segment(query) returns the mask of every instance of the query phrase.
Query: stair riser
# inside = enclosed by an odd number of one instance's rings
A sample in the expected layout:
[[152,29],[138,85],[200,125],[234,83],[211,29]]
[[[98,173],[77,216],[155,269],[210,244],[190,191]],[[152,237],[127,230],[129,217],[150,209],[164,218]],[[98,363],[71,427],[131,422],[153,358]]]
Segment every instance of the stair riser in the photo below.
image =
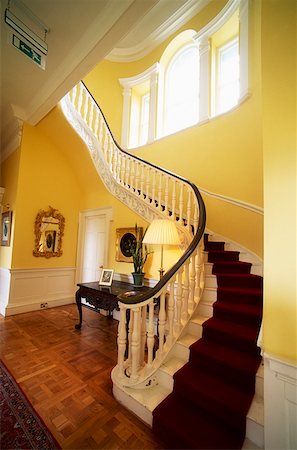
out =
[[158,381],[159,385],[163,386],[171,392],[172,392],[174,384],[173,378],[172,375],[171,375],[160,369],[159,368],[156,374]]
[[[188,441],[184,440],[187,438],[184,435],[180,436],[180,431],[178,427],[173,430],[167,422],[163,422],[158,421],[158,423],[153,425],[153,430],[164,442],[168,442],[168,438],[170,435],[170,447],[168,448],[175,449],[197,449],[195,442],[188,438]],[[238,448],[238,449],[242,447],[242,440],[240,436],[236,438],[235,433],[233,433],[234,445],[232,445],[232,448]],[[230,444],[228,447],[220,445],[216,445],[216,448],[230,450]],[[198,435],[204,431],[202,430],[197,430]],[[207,448],[211,449],[214,447],[209,447]]]
[[212,275],[208,275],[206,276],[205,277],[205,288],[217,288],[217,280],[216,276]]
[[203,331],[203,338],[210,341],[218,344],[225,345],[236,350],[242,351],[252,355],[258,354],[259,350],[256,345],[256,332],[255,335],[255,339],[253,343],[249,340],[245,340],[242,338],[238,339],[237,337],[224,333],[217,331],[213,331],[212,329],[205,327]]
[[187,362],[189,358],[189,348],[177,342],[174,347],[172,356],[174,356]]
[[205,263],[204,268],[204,270],[205,276],[210,275],[214,275],[212,274],[213,264],[211,263]]
[[217,252],[209,252],[208,255],[208,262],[214,263],[215,262],[239,261],[239,252],[227,251],[229,252],[221,252],[223,253]]
[[209,317],[211,317],[213,314],[213,308],[212,303],[200,303],[198,307],[197,312],[200,316]]
[[219,287],[228,288],[251,289],[258,289],[262,291],[263,287],[263,283],[261,278],[253,278],[246,276],[247,277],[242,276],[242,278],[240,275],[236,277],[229,275],[231,276],[218,275],[217,278],[217,286]]
[[213,316],[220,319],[227,321],[234,322],[239,324],[248,325],[256,327],[260,327],[260,320],[259,316],[247,315],[240,314],[235,312],[232,312],[232,310],[228,311],[220,310],[214,303],[213,310]]
[[190,321],[187,328],[187,333],[197,337],[197,340],[201,338],[202,336],[203,329],[201,324],[198,324],[194,322]]
[[212,288],[208,288],[206,287],[203,292],[201,300],[202,303],[212,303],[216,301],[217,299],[217,290]]
[[190,354],[190,360],[196,367],[207,371],[211,373],[216,373],[220,375],[220,378],[225,380],[229,383],[242,389],[249,392],[255,392],[255,376],[247,374],[234,367],[226,366],[215,364],[210,360],[205,359],[202,355],[194,355]]
[[222,273],[228,273],[233,274],[235,273],[250,274],[251,266],[252,265],[234,264],[230,265],[230,264],[224,266],[220,264],[215,264],[213,265],[212,274],[214,274],[214,275]]
[[[249,304],[262,305],[262,295],[260,290],[259,293],[255,294],[246,293],[235,291],[230,291],[227,293],[222,293],[218,289],[216,296],[217,301],[222,301],[227,303],[244,304]],[[215,297],[213,293],[209,291],[209,294],[206,294],[207,298],[213,298]]]
[[258,446],[259,448],[264,449],[264,426],[258,423],[257,423],[248,417],[247,416],[246,425],[246,438],[247,438]]
[[[204,269],[205,273],[205,275],[212,275],[213,273],[213,263],[210,263],[205,259]],[[263,273],[262,267],[259,265],[252,265],[251,270],[250,268],[250,273],[255,275],[262,276],[262,271]],[[240,263],[241,262],[246,262],[246,260],[245,259],[241,259],[241,255],[239,258]]]
[[263,377],[261,377],[257,375],[256,377],[255,390],[256,395],[257,395],[262,398],[264,398],[264,382]]
[[[200,394],[199,396],[195,395],[186,388],[183,383],[177,382],[175,379],[174,391],[174,395],[180,396],[180,398],[187,402],[191,404],[200,411],[205,411],[205,413],[210,415],[210,416],[213,421],[217,421],[224,424],[229,427],[237,431],[241,430],[245,430],[246,422],[246,416],[244,415],[240,416],[238,413],[234,411],[225,404],[223,405],[213,400],[213,398],[211,402],[206,391],[205,395]],[[195,403],[192,402],[195,397]]]
[[205,251],[221,251],[225,250],[225,243],[223,242],[211,242],[209,241],[205,246]]

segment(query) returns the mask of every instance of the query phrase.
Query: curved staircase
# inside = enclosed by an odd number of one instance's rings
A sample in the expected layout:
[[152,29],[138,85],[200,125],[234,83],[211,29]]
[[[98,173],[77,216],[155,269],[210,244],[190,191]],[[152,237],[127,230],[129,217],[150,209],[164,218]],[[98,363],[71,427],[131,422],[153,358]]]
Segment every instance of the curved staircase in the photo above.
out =
[[[215,243],[205,239],[205,249],[217,280],[213,288],[217,293],[217,300],[212,308],[210,299],[207,305],[203,304],[205,275],[204,252],[202,239],[206,220],[203,200],[196,186],[189,181],[134,156],[121,149],[114,139],[101,110],[83,83],[79,83],[60,103],[67,119],[86,144],[94,164],[107,189],[121,201],[149,222],[155,218],[164,218],[174,221],[182,238],[182,256],[150,292],[134,296],[124,295],[119,297],[120,316],[118,336],[118,362],[112,373],[114,396],[151,426],[153,417],[153,430],[173,448],[240,448],[244,439],[246,416],[254,394],[255,374],[261,360],[256,342],[261,320],[262,279],[259,275],[251,274],[251,264],[239,260],[239,252],[225,250],[224,243]],[[154,349],[156,330],[158,330],[158,350]],[[211,318],[209,312],[215,312]]]
[[172,448],[219,449],[241,448],[246,436],[246,419],[254,396],[256,375],[261,361],[260,350],[256,345],[262,316],[262,276],[250,274],[252,263],[239,261],[239,252],[224,250],[224,242],[213,242],[206,239],[205,248],[208,254],[208,262],[212,263],[212,273],[217,277],[217,299],[213,305],[213,316],[202,323],[202,337],[190,346],[189,361],[174,374],[174,385],[172,393],[153,411],[153,430]]

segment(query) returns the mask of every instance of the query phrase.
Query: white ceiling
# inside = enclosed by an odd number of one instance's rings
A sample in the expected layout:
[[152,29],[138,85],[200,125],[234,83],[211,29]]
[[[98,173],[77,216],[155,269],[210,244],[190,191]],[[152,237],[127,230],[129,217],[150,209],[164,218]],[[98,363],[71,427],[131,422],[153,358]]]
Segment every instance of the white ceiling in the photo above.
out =
[[9,0],[1,0],[1,109],[1,149],[7,151],[13,145],[15,136],[19,128],[18,118],[34,125],[50,111],[64,95],[102,59],[108,55],[108,59],[120,61],[134,60],[146,54],[205,6],[211,0],[10,0],[10,11],[25,22],[27,26],[43,37],[43,33],[33,18],[27,15],[28,9],[51,30],[47,34],[48,53],[45,70],[41,69],[8,42],[8,32],[10,28],[4,21],[4,14]]

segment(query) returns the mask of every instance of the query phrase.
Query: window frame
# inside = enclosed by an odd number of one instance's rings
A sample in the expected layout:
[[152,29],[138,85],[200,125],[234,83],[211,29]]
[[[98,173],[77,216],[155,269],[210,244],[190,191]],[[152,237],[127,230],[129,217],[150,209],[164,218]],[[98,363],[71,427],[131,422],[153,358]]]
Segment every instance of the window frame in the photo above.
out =
[[[215,115],[220,115],[225,113],[229,111],[238,105],[240,98],[240,65],[239,42],[239,35],[236,36],[227,41],[216,48],[215,61],[215,82],[214,93],[215,97],[214,101],[215,107],[214,109]],[[220,74],[222,61],[221,60],[221,56],[223,52],[228,50],[235,46],[237,47],[238,63],[238,78],[236,81],[238,84],[238,94],[236,102],[231,106],[226,109],[222,108],[220,104],[220,89],[224,88],[228,83],[220,83]]]
[[[199,51],[196,43],[192,39],[188,39],[185,43],[174,52],[165,68],[164,72],[163,91],[164,93],[163,100],[162,117],[159,118],[162,120],[162,135],[164,136],[176,133],[194,125],[198,123],[199,119]],[[169,94],[170,84],[168,81],[169,76],[173,66],[179,58],[183,56],[188,50],[194,50],[196,53],[196,67],[193,67],[193,69],[196,73],[196,82],[197,86],[196,97],[196,101],[193,106],[196,107],[195,115],[195,119],[190,121],[189,123],[184,126],[171,129],[170,125],[167,125],[167,111],[168,107],[166,105]],[[160,112],[158,110],[158,116],[160,116]]]

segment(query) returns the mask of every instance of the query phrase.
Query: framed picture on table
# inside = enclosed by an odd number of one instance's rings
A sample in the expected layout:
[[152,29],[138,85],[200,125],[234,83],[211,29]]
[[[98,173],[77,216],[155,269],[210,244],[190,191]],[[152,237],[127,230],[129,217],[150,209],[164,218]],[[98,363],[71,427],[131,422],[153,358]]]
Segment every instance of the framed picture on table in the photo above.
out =
[[112,283],[114,270],[112,269],[103,269],[101,273],[100,279],[99,281],[99,285],[111,286]]

